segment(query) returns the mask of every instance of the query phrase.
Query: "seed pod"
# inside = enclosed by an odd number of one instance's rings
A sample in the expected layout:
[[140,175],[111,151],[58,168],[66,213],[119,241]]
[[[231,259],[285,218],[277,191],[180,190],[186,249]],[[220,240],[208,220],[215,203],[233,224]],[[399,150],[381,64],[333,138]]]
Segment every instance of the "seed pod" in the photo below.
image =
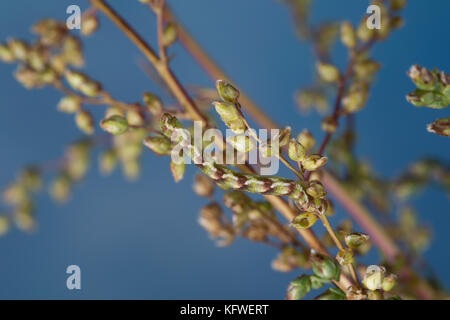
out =
[[186,166],[185,162],[182,162],[178,164],[172,161],[171,160],[170,167],[171,171],[174,178],[175,182],[179,182],[183,177],[185,172]]
[[311,252],[311,257],[313,268],[314,273],[320,278],[327,281],[338,280],[340,275],[340,267],[338,263],[334,260],[313,250]]
[[155,95],[151,93],[147,92],[146,91],[143,95],[143,101],[147,108],[150,113],[154,115],[157,115],[161,113],[163,109],[163,105],[160,99]]
[[428,131],[439,135],[444,136],[450,137],[450,117],[446,118],[439,119],[434,122],[433,123],[428,125],[427,129]]
[[61,99],[57,107],[59,111],[67,113],[75,113],[79,111],[81,107],[81,104],[79,100],[76,96],[66,96]]
[[195,178],[195,181],[193,187],[194,192],[198,195],[204,197],[211,197],[214,192],[214,184],[212,180],[203,174],[197,174]]
[[309,276],[311,283],[312,289],[320,289],[328,281],[325,281],[314,274]]
[[115,115],[101,121],[100,126],[101,126],[103,130],[114,135],[119,135],[125,133],[128,129],[128,123],[126,119],[120,116],[116,115]]
[[84,16],[81,26],[81,32],[84,36],[88,36],[92,34],[97,30],[99,26],[99,22],[98,17],[94,14],[92,14],[85,17]]
[[393,274],[388,274],[390,275],[385,276],[382,282],[382,284],[381,286],[383,291],[388,292],[392,290],[397,283],[397,276]]
[[220,97],[224,101],[234,104],[236,104],[238,100],[240,94],[238,90],[228,82],[221,80],[217,80],[216,83],[216,87]]
[[241,136],[231,136],[226,139],[229,144],[234,147],[237,151],[245,153],[252,151],[256,146],[254,140],[251,138],[247,136],[239,135]]
[[169,155],[171,151],[171,142],[167,137],[163,136],[156,136],[154,137],[146,137],[144,141],[144,145],[154,152],[159,155]]
[[368,85],[364,83],[354,83],[350,88],[349,92],[345,94],[342,100],[343,109],[348,113],[354,113],[362,109],[365,105],[367,101],[368,97]]
[[213,104],[217,113],[219,114],[222,120],[234,133],[238,134],[242,134],[246,131],[246,127],[244,122],[242,118],[235,105],[231,103],[219,101],[214,101]]
[[289,157],[294,161],[299,161],[303,160],[306,154],[306,150],[305,149],[299,142],[294,139],[291,139],[289,143]]
[[327,193],[326,192],[324,187],[320,181],[312,180],[314,181],[311,181],[309,186],[306,190],[307,193],[314,198],[321,198],[325,197]]
[[354,255],[353,251],[349,248],[345,248],[344,250],[340,250],[337,255],[336,258],[336,260],[340,263],[338,264],[345,265],[352,264],[354,261]]
[[117,164],[117,154],[114,149],[110,149],[108,150],[107,150],[102,153],[101,154],[99,158],[99,165],[101,173],[105,175],[109,175],[115,168]]
[[292,220],[291,225],[296,228],[299,229],[307,229],[311,227],[315,224],[318,219],[317,215],[315,213],[308,212],[300,214]]
[[297,140],[303,147],[304,147],[306,151],[311,150],[314,146],[316,142],[315,138],[312,135],[309,130],[305,129],[298,135]]
[[367,268],[362,282],[366,288],[372,291],[374,291],[380,289],[382,285],[384,277],[385,272],[385,268],[383,267],[378,266],[374,265],[372,265]]
[[173,23],[168,23],[165,29],[164,29],[162,41],[164,46],[167,47],[171,46],[176,40],[177,38],[177,28],[175,24]]
[[343,44],[349,48],[354,48],[356,45],[357,40],[356,38],[356,34],[355,30],[353,26],[350,22],[346,21],[341,24],[341,30],[340,28],[341,36],[341,40]]
[[316,170],[323,166],[327,163],[327,157],[321,155],[315,154],[303,158],[305,159],[302,160],[302,164],[305,170],[312,171]]
[[354,232],[356,233],[352,233],[345,236],[345,242],[347,246],[353,249],[356,249],[368,241],[370,238],[367,234]]
[[289,300],[301,300],[310,290],[311,292],[311,282],[309,277],[305,275],[303,275],[297,278],[289,284],[287,291],[286,299]]
[[316,67],[317,67],[317,71],[320,77],[323,81],[331,83],[334,82],[338,81],[340,77],[340,72],[338,68],[331,64],[330,64],[319,62]]
[[85,110],[83,110],[76,113],[75,120],[76,124],[80,130],[86,134],[91,135],[94,133],[94,120],[90,112]]

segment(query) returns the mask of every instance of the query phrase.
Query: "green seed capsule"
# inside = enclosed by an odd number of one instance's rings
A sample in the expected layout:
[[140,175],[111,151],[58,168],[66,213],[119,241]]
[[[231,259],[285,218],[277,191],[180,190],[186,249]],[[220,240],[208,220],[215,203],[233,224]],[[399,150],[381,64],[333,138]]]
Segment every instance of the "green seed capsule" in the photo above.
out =
[[144,143],[144,145],[154,152],[159,155],[169,155],[171,151],[171,142],[167,137],[163,136],[158,136],[154,137],[149,137],[145,138]]
[[372,291],[376,290],[381,289],[384,277],[385,272],[385,268],[383,267],[378,266],[374,265],[372,265],[367,268],[362,282],[366,288]]
[[299,142],[294,139],[291,139],[289,143],[289,157],[294,161],[299,161],[303,160],[306,154],[306,150],[305,149]]
[[341,250],[339,251],[336,257],[336,259],[341,265],[345,265],[352,264],[354,261],[354,255],[353,251],[349,248],[345,248],[347,249]]
[[228,82],[221,80],[217,80],[216,83],[216,87],[218,92],[221,99],[225,101],[233,104],[237,103],[240,94],[238,90]]
[[116,135],[119,135],[125,133],[128,129],[128,123],[126,119],[118,115],[115,115],[101,121],[100,125],[102,129],[109,133]]
[[338,81],[340,77],[340,73],[338,68],[333,65],[319,62],[316,67],[317,67],[317,71],[320,77],[323,81],[331,83],[334,82]]
[[254,140],[251,138],[247,136],[239,135],[241,136],[231,136],[226,139],[229,144],[234,147],[237,151],[245,153],[252,151],[256,146]]
[[323,155],[314,154],[303,158],[305,159],[301,162],[305,170],[312,171],[316,170],[323,166],[327,163],[327,157],[321,156]]
[[174,162],[171,162],[170,164],[170,168],[175,181],[175,182],[179,182],[183,177],[185,172],[186,166],[187,165],[183,162],[182,162],[178,164]]
[[309,212],[298,215],[296,218],[295,217],[291,223],[292,226],[298,229],[307,229],[311,227],[315,224],[318,219],[317,215],[313,213]]
[[177,39],[177,28],[175,24],[173,23],[168,23],[165,29],[164,29],[162,41],[164,46],[167,47],[171,46]]
[[326,256],[316,252],[312,250],[311,258],[313,266],[313,270],[316,275],[321,279],[329,281],[334,280],[338,280],[340,275],[340,267],[338,263],[334,260]]
[[288,300],[301,300],[310,290],[311,292],[311,282],[309,277],[305,275],[302,275],[291,282],[289,286],[288,286],[286,298]]
[[368,241],[370,238],[367,234],[361,233],[352,233],[345,236],[345,243],[346,243],[348,247],[355,249],[356,249]]
[[314,198],[321,198],[325,197],[327,193],[326,192],[324,187],[321,182],[314,180],[310,182],[310,185],[306,190],[307,193]]

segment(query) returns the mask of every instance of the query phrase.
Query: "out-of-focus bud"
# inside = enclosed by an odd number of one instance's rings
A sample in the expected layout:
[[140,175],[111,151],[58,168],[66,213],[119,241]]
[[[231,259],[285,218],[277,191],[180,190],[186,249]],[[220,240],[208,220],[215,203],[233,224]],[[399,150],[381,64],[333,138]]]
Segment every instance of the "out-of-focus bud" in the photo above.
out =
[[353,249],[356,249],[365,243],[370,239],[369,235],[362,233],[354,232],[356,233],[353,233],[345,235],[345,242],[347,246]]
[[341,24],[340,33],[341,31],[341,40],[343,44],[349,48],[354,48],[356,45],[357,39],[355,30],[353,26],[350,22],[346,21]]
[[247,136],[241,135],[239,136],[231,136],[226,139],[229,144],[234,147],[237,151],[245,153],[252,151],[256,146],[254,140]]
[[100,154],[99,161],[100,172],[105,175],[112,173],[116,166],[118,161],[117,160],[117,153],[112,149],[109,149]]
[[368,300],[384,300],[384,295],[382,291],[380,290],[377,290],[373,291],[369,291],[367,294]]
[[193,189],[196,194],[203,197],[211,197],[214,192],[214,183],[210,178],[203,174],[197,174],[195,178],[195,181],[193,185]]
[[19,180],[22,185],[29,190],[36,191],[42,188],[43,182],[42,178],[41,173],[37,168],[33,167],[29,167],[24,169],[21,173],[19,177]]
[[85,95],[89,97],[94,97],[98,96],[101,92],[102,91],[102,87],[100,83],[90,80],[89,80],[85,82],[80,86],[79,91],[83,93]]
[[306,191],[308,194],[314,198],[322,198],[326,196],[327,192],[326,192],[324,187],[320,181],[312,180],[314,181],[311,181],[309,186]]
[[372,78],[379,69],[380,69],[381,65],[377,62],[373,60],[367,59],[365,60],[359,61],[354,65],[353,69],[355,73],[358,78],[364,80]]
[[402,17],[398,16],[394,17],[393,16],[390,20],[390,28],[393,29],[398,29],[403,27],[405,23],[404,19]]
[[65,75],[66,80],[73,89],[78,90],[81,86],[86,80],[87,78],[84,74],[70,70],[66,70]]
[[336,260],[340,263],[338,264],[345,265],[352,264],[354,261],[354,255],[353,251],[349,248],[345,248],[344,250],[340,250],[337,255],[336,258]]
[[237,89],[232,85],[228,82],[221,80],[217,80],[216,83],[216,87],[218,92],[221,99],[225,101],[233,104],[237,103],[240,94],[238,89]]
[[73,89],[77,90],[90,97],[94,97],[99,95],[102,89],[101,84],[90,79],[85,75],[79,72],[74,71],[70,70],[65,70],[65,76],[67,81]]
[[67,175],[63,174],[61,174],[56,177],[53,181],[50,186],[50,194],[53,199],[57,202],[62,203],[66,202],[69,198],[71,191],[71,182]]
[[183,179],[186,167],[186,164],[183,162],[179,163],[171,162],[170,164],[170,168],[175,182],[178,182]]
[[3,199],[7,204],[14,205],[14,206],[26,201],[28,197],[26,188],[21,184],[17,183],[14,183],[10,185],[3,191]]
[[33,212],[32,204],[28,204],[21,207],[17,208],[15,212],[14,213],[14,221],[17,227],[21,230],[25,232],[32,232],[36,227],[36,222],[34,217]]
[[350,88],[349,92],[343,97],[342,102],[344,110],[348,113],[354,113],[362,109],[365,105],[367,101],[368,97],[368,92],[369,86],[365,83],[354,83]]
[[300,214],[292,220],[291,225],[296,228],[299,229],[307,229],[311,227],[315,224],[318,219],[317,215],[315,213],[307,212],[306,213],[302,213]]
[[318,169],[326,164],[328,159],[324,156],[316,154],[311,155],[307,156],[302,160],[302,164],[304,169],[309,171],[313,171]]
[[291,139],[289,143],[289,157],[294,161],[299,161],[303,160],[306,154],[306,150],[305,149],[299,142],[294,139]]
[[367,42],[371,40],[375,35],[375,30],[367,28],[366,19],[363,19],[363,20],[360,24],[357,30],[357,35],[359,39],[365,42]]
[[341,290],[337,288],[330,288],[322,294],[315,298],[315,300],[345,300],[346,298],[346,294]]
[[388,274],[390,275],[385,276],[382,283],[382,290],[386,292],[388,292],[392,290],[395,286],[397,283],[397,276],[393,274]]
[[171,142],[167,137],[163,136],[157,136],[153,137],[146,137],[144,141],[144,145],[150,149],[152,151],[159,155],[169,155],[171,151]]
[[340,267],[338,263],[334,260],[311,249],[311,254],[312,268],[314,273],[320,278],[327,281],[338,280],[340,275]]
[[328,133],[333,133],[337,130],[338,126],[338,122],[336,118],[332,116],[330,116],[325,118],[324,118],[321,123],[322,130]]
[[27,44],[23,41],[16,39],[11,39],[8,43],[9,48],[16,59],[19,60],[23,61],[27,59],[29,48],[28,44]]
[[177,38],[177,26],[173,23],[168,23],[165,29],[164,29],[162,41],[164,46],[167,47],[171,46],[176,40]]
[[62,53],[66,62],[71,65],[75,66],[76,67],[82,67],[84,64],[84,60],[82,48],[82,45],[79,39],[73,36],[68,35],[70,36],[65,36],[63,39],[63,44]]
[[334,206],[332,201],[328,199],[325,199],[327,203],[327,208],[325,212],[325,215],[329,216],[333,216],[335,212]]
[[139,177],[140,171],[140,165],[138,160],[136,159],[128,159],[124,162],[122,162],[122,169],[125,177],[130,181],[134,181]]
[[340,73],[339,69],[335,66],[334,65],[320,62],[317,65],[317,70],[320,77],[323,81],[328,82],[334,82],[338,81],[340,77]]
[[81,33],[86,36],[88,36],[96,32],[99,26],[99,22],[98,18],[94,13],[83,18],[81,26]]
[[311,289],[311,282],[309,277],[305,275],[302,275],[291,282],[288,287],[286,297],[287,300],[301,300]]
[[280,130],[279,134],[275,136],[272,140],[274,141],[274,140],[278,139],[278,144],[280,148],[283,147],[289,143],[291,135],[291,127],[287,126],[287,127],[281,130]]
[[15,56],[10,48],[6,45],[0,43],[0,60],[3,62],[10,63],[15,61]]
[[137,110],[128,110],[126,114],[126,119],[129,125],[132,126],[143,126],[145,123],[145,116],[141,111]]
[[241,134],[245,133],[246,129],[245,123],[242,118],[235,105],[231,103],[219,101],[214,101],[213,104],[217,113],[219,114],[221,118],[224,122],[233,132],[237,134]]
[[90,112],[85,110],[82,110],[76,113],[75,120],[76,124],[79,129],[86,134],[91,135],[94,133],[94,120]]
[[372,265],[368,267],[367,268],[362,282],[366,288],[372,291],[376,290],[381,289],[384,277],[385,271],[386,271],[384,267],[379,266],[375,265]]
[[107,132],[115,135],[119,135],[125,133],[128,129],[128,123],[126,119],[118,115],[115,115],[103,120],[102,120],[100,124],[101,128]]
[[391,0],[390,5],[391,9],[395,11],[403,10],[406,5],[407,1],[408,0]]
[[222,209],[218,203],[214,202],[202,208],[198,221],[199,224],[209,233],[211,237],[216,238],[223,238],[218,244],[220,246],[225,246],[229,245],[233,242],[234,238],[234,233],[230,225],[224,223],[223,218],[223,213]]
[[304,147],[306,151],[311,150],[314,146],[316,142],[315,138],[312,135],[309,130],[305,129],[298,135],[297,140],[303,147]]
[[347,290],[346,295],[347,299],[350,300],[365,300],[367,299],[367,295],[365,291],[365,290],[358,288],[353,287],[349,287]]
[[[282,249],[279,255],[273,260],[271,265],[274,270],[281,272],[290,272],[298,268],[308,267],[308,255],[304,253],[299,252],[294,248],[289,246]],[[311,282],[313,288],[315,288],[313,284],[312,277]],[[314,284],[318,283],[316,281]]]
[[119,106],[112,105],[111,107],[107,108],[107,110],[105,112],[104,118],[108,118],[112,116],[117,115],[123,117],[125,117],[125,113],[122,108],[118,107]]
[[69,113],[75,113],[79,111],[81,107],[81,104],[79,99],[75,96],[66,96],[61,99],[58,104],[57,109],[62,112]]
[[9,231],[10,227],[10,221],[8,217],[2,214],[0,214],[0,236],[2,236],[6,234]]
[[427,130],[430,132],[443,136],[450,137],[450,117],[447,118],[439,119],[434,122],[433,123],[428,125]]
[[163,105],[161,100],[160,99],[160,98],[153,94],[146,91],[143,95],[143,101],[149,112],[154,115],[157,115],[161,113],[163,109]]

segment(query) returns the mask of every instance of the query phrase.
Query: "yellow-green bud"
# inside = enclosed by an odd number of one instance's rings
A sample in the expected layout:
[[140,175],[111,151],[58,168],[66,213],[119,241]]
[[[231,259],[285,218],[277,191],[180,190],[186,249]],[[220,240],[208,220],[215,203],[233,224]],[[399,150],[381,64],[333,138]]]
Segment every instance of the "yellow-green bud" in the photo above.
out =
[[255,148],[256,146],[254,140],[247,136],[242,135],[238,136],[231,136],[226,139],[229,144],[234,147],[237,151],[245,153],[249,152]]
[[10,63],[15,61],[15,57],[13,53],[9,47],[3,44],[0,44],[0,60],[7,63]]
[[337,255],[336,258],[336,259],[341,265],[345,265],[352,264],[354,261],[354,255],[353,251],[349,248],[345,248],[344,250],[340,250]]
[[317,65],[317,70],[320,77],[323,81],[328,82],[334,82],[338,81],[340,77],[340,73],[338,68],[331,64],[330,64],[319,62]]
[[303,160],[306,154],[306,150],[305,149],[299,142],[294,139],[291,139],[289,143],[289,157],[294,161],[298,161],[296,162]]
[[115,168],[117,164],[117,156],[116,152],[113,149],[107,150],[100,154],[99,161],[100,172],[105,175],[107,175],[111,173]]
[[308,171],[313,171],[318,169],[323,166],[327,163],[327,157],[320,155],[316,154],[314,154],[306,157],[302,160],[302,164],[304,169]]
[[279,148],[283,147],[289,143],[291,135],[291,127],[287,126],[289,127],[287,127],[280,131],[279,135],[275,136],[278,138]]
[[66,202],[69,198],[71,190],[71,184],[70,180],[67,175],[63,174],[61,174],[54,179],[50,186],[50,194],[54,200],[60,203]]
[[129,159],[121,164],[123,165],[122,166],[123,172],[126,178],[130,181],[134,181],[139,177],[140,171],[140,165],[137,159]]
[[185,172],[186,166],[187,165],[183,162],[182,162],[178,164],[174,162],[171,162],[170,164],[170,168],[175,181],[175,182],[179,182],[183,177]]
[[309,186],[306,191],[308,194],[314,198],[322,198],[326,196],[327,192],[326,192],[324,187],[320,181],[311,181]]
[[150,113],[154,115],[157,115],[161,113],[163,109],[163,105],[160,99],[155,95],[151,93],[147,92],[146,91],[143,95],[143,101],[147,108]]
[[391,0],[390,5],[392,10],[397,11],[404,9],[405,5],[406,7],[407,0]]
[[365,243],[370,239],[369,235],[363,233],[359,233],[355,232],[356,233],[352,233],[345,236],[345,243],[346,243],[348,247],[355,249],[356,249]]
[[392,290],[397,283],[397,276],[393,274],[388,274],[390,275],[385,276],[382,283],[382,289],[383,291],[388,292]]
[[355,30],[353,26],[350,22],[346,21],[341,24],[341,40],[343,44],[349,48],[354,48],[356,45],[357,39]]
[[39,169],[32,167],[28,167],[23,170],[20,175],[19,180],[23,186],[29,190],[35,191],[40,190],[43,184],[43,180],[40,172]]
[[372,291],[376,290],[381,289],[384,277],[385,272],[385,268],[383,267],[378,266],[374,265],[372,265],[367,268],[362,282],[366,288]]
[[312,149],[314,146],[316,142],[315,138],[312,135],[309,130],[305,129],[298,135],[297,140],[307,151]]
[[100,124],[101,128],[107,132],[115,135],[119,135],[125,133],[128,129],[128,123],[126,119],[118,115],[115,115],[103,120],[102,120]]
[[216,83],[216,87],[218,92],[221,99],[227,102],[235,104],[238,100],[240,94],[238,90],[234,86],[227,82],[222,80],[217,80]]
[[70,70],[66,70],[65,73],[65,77],[67,81],[72,88],[76,90],[80,90],[79,89],[84,82],[86,82],[87,78],[85,75],[79,72],[72,71]]
[[287,290],[286,299],[289,300],[299,300],[303,298],[311,289],[311,282],[309,276],[303,275],[302,275],[290,283]]
[[308,212],[300,214],[292,220],[291,225],[296,228],[299,229],[307,229],[311,227],[315,224],[318,219],[317,215],[315,213]]
[[[169,113],[163,113],[160,118],[160,127],[161,131],[167,138],[172,139],[172,135],[176,131],[174,130],[183,129],[183,126],[179,120],[174,116]],[[181,136],[180,139],[182,138]]]
[[155,137],[146,137],[144,141],[144,145],[150,149],[152,151],[159,155],[169,155],[171,151],[171,140],[164,136],[157,136]]
[[76,113],[75,120],[76,124],[80,130],[86,134],[90,135],[94,133],[94,120],[90,112],[85,110],[83,110]]
[[327,281],[338,280],[340,275],[340,267],[338,263],[334,260],[311,249],[311,254],[312,266],[313,272],[320,278]]
[[173,23],[168,23],[165,29],[164,29],[162,41],[164,46],[167,47],[171,46],[176,40],[177,38],[177,26]]
[[359,39],[365,42],[367,42],[371,40],[374,36],[375,34],[375,30],[374,30],[367,28],[366,21],[366,19],[363,19],[363,20],[360,24],[357,30],[357,35]]
[[89,15],[83,18],[81,26],[81,33],[86,36],[88,36],[92,34],[98,29],[99,25],[99,21],[96,15],[92,14],[93,15]]
[[79,99],[75,96],[66,96],[61,99],[57,107],[59,111],[67,113],[74,113],[79,111],[81,107],[81,104]]
[[231,103],[227,102],[218,101],[214,101],[213,104],[217,113],[219,114],[221,118],[225,123],[234,133],[238,134],[242,134],[246,131],[246,127],[244,122],[242,118],[235,105]]
[[98,96],[101,92],[102,91],[102,87],[100,83],[90,80],[85,81],[87,82],[82,83],[80,87],[79,86],[79,91],[83,93],[85,95],[89,97],[94,97]]
[[145,117],[143,113],[138,110],[129,110],[126,115],[126,119],[129,125],[136,126],[143,126],[145,123]]
[[203,174],[197,174],[195,178],[195,181],[193,185],[193,189],[196,194],[203,197],[211,197],[214,192],[214,183],[210,178]]
[[20,40],[16,39],[11,39],[8,43],[8,45],[12,53],[16,59],[21,60],[26,60],[27,56],[28,56],[29,46],[24,42]]
[[10,226],[10,221],[8,217],[4,215],[0,215],[0,236],[2,236],[6,234],[9,230]]
[[336,118],[332,116],[330,116],[323,119],[321,124],[322,130],[328,133],[333,133],[337,130],[338,126],[338,122]]

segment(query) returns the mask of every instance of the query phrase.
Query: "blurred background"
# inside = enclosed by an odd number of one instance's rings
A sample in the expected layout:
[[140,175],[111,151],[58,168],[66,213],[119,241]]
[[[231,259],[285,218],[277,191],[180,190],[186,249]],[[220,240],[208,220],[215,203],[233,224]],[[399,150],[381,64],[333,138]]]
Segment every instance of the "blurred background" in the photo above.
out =
[[[96,158],[87,178],[75,187],[71,202],[59,207],[44,193],[37,197],[38,230],[32,235],[14,229],[0,239],[0,298],[51,298],[74,299],[82,298],[193,299],[283,299],[288,284],[298,273],[283,274],[273,271],[270,263],[277,253],[274,249],[240,239],[228,248],[217,248],[197,222],[198,211],[207,201],[192,194],[191,187],[196,168],[190,166],[184,180],[175,185],[166,160],[146,151],[142,159],[142,174],[134,184],[125,180],[119,170],[106,179],[98,173]],[[297,40],[288,8],[275,0],[244,1],[240,0],[169,0],[168,3],[189,31],[239,85],[247,93],[279,124],[292,126],[297,133],[308,127],[318,138],[323,136],[318,115],[303,116],[294,102],[295,90],[313,81],[314,59],[310,46]],[[356,152],[384,176],[398,175],[409,164],[427,155],[450,160],[449,139],[426,133],[425,125],[444,115],[445,111],[413,108],[404,98],[414,87],[405,73],[413,63],[450,72],[448,37],[450,2],[411,0],[404,13],[406,26],[375,47],[374,58],[382,64],[367,107],[357,115],[358,138]],[[81,136],[71,116],[55,111],[61,94],[51,89],[28,91],[12,78],[15,65],[0,64],[0,151],[0,186],[5,187],[23,166],[60,157],[66,145]],[[102,15],[100,32],[84,40],[87,72],[123,101],[139,101],[143,91],[162,92],[138,66],[141,55],[129,40]],[[443,193],[430,189],[412,201],[420,214],[420,221],[433,227],[433,241],[424,256],[449,290],[450,286],[450,232],[450,214],[448,197]],[[88,1],[64,0],[5,0],[0,2],[0,40],[11,36],[31,40],[30,27],[41,18],[49,17],[65,21],[67,5],[78,4],[82,10],[89,8]],[[330,19],[360,21],[369,2],[357,0],[336,1],[322,0],[314,4],[312,22]],[[111,4],[151,43],[155,46],[155,20],[153,14],[137,1],[109,0]],[[175,54],[172,67],[183,83],[214,87],[210,81],[178,44],[169,50]],[[72,264],[80,265],[82,275],[82,290],[67,291],[65,269]],[[344,48],[337,48],[334,60],[344,66],[346,55]],[[371,254],[366,262],[378,263],[377,254]],[[347,214],[339,209],[334,221],[344,218]]]

